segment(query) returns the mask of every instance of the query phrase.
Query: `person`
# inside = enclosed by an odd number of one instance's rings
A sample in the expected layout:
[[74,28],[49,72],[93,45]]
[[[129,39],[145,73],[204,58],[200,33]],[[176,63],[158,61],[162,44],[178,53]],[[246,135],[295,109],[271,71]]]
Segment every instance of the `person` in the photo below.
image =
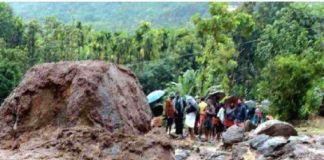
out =
[[214,113],[215,113],[213,117],[212,118],[213,127],[212,128],[212,139],[214,140],[216,137],[217,132],[216,129],[217,131],[217,126],[218,126],[220,122],[218,121],[220,121],[217,116],[217,114],[220,108],[220,104],[217,102],[213,102],[214,109]]
[[225,102],[224,106],[225,106],[224,122],[224,125],[226,129],[232,126],[233,124],[234,126],[234,120],[236,119],[235,114],[235,107],[234,103],[231,103]]
[[165,102],[165,115],[167,123],[166,128],[166,130],[167,134],[169,130],[169,134],[171,133],[171,129],[174,119],[174,113],[173,100],[175,96],[174,93],[171,93],[169,97]]
[[244,127],[244,123],[246,118],[246,107],[244,103],[244,102],[241,101],[241,99],[238,99],[238,101],[237,105],[235,109],[235,123],[237,126]]
[[190,98],[187,98],[187,102],[186,115],[185,123],[188,128],[188,132],[190,136],[191,141],[192,140],[195,140],[194,129],[195,122],[196,118],[196,113],[198,109],[196,101],[192,98],[188,97]]
[[219,141],[220,141],[221,135],[224,130],[224,107],[222,103],[220,106],[219,112],[218,110],[217,115],[217,117],[219,121],[218,120],[218,125],[216,127],[216,140]]
[[[194,134],[197,135],[199,134],[199,125],[200,115],[199,108],[198,106],[198,111],[196,111],[196,116],[194,130]],[[196,103],[197,104],[198,104],[202,101],[199,99],[202,99],[198,96],[195,97]]]
[[260,108],[259,107],[258,105],[255,111],[255,115],[256,119],[255,117],[256,121],[256,125],[259,125],[261,123],[262,119],[262,112]]
[[216,139],[216,132],[217,134],[216,130],[219,123],[219,119],[217,117],[217,112],[215,112],[215,116],[212,117],[212,132],[211,130],[212,135],[211,136],[212,140]]
[[252,107],[247,107],[247,115],[246,119],[251,120],[249,121],[253,121],[253,116],[254,118],[256,108]]
[[174,121],[175,119],[176,134],[181,136],[181,138],[184,138],[183,133],[183,129],[184,125],[183,124],[184,110],[186,106],[186,103],[180,95],[179,91],[178,93],[177,91],[176,96],[173,101],[175,113],[175,117]]
[[205,101],[205,99],[206,98],[202,97],[200,102],[198,106],[199,106],[199,138],[201,138],[202,133],[203,135],[205,122],[206,112],[205,114],[206,110],[207,104]]
[[212,123],[212,119],[215,115],[215,109],[212,103],[212,101],[213,100],[209,99],[208,98],[207,103],[205,114],[206,116],[205,121],[204,125],[205,123],[205,136],[207,141],[209,141],[209,137],[211,137],[213,124]]
[[220,122],[224,124],[224,113],[225,109],[224,108],[224,104],[221,104],[221,108],[219,110],[217,114],[217,116],[220,120]]

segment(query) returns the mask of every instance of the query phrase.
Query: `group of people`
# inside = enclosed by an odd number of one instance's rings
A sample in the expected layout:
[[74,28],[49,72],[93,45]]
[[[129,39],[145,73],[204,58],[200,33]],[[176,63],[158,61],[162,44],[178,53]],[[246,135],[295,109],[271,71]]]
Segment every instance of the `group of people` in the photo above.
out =
[[202,139],[202,136],[204,136],[206,141],[215,140],[220,140],[222,132],[233,125],[236,125],[240,127],[244,127],[245,120],[250,120],[256,125],[260,124],[262,119],[262,114],[261,110],[257,107],[253,108],[248,107],[244,102],[244,100],[238,97],[223,98],[222,101],[216,98],[210,97],[205,98],[203,97],[187,98],[182,97],[178,91],[176,94],[171,94],[165,102],[165,109],[166,129],[167,133],[171,134],[171,130],[174,123],[175,125],[175,133],[180,137],[184,138],[183,130],[185,125],[187,126],[189,135],[191,140],[195,140],[197,134],[199,139]]

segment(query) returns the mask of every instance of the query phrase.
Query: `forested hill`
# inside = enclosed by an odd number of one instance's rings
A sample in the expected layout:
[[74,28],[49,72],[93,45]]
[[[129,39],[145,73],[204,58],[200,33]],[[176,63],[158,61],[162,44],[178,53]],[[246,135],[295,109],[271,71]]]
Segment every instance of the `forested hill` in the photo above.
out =
[[[28,69],[37,64],[62,61],[97,60],[108,61],[128,66],[136,75],[146,94],[158,89],[164,89],[169,93],[177,91],[184,95],[205,96],[210,92],[216,90],[223,90],[229,95],[235,95],[249,99],[261,101],[267,98],[270,102],[269,113],[278,119],[290,121],[310,117],[324,110],[324,17],[324,3],[242,3],[235,11],[226,3],[128,3],[91,3],[87,4],[75,3],[68,4],[38,3],[27,3],[19,9],[18,3],[13,9],[6,3],[0,3],[0,104],[19,83],[21,79]],[[134,29],[132,33],[127,30],[118,33],[113,30],[100,31],[94,30],[83,24],[92,22],[105,23],[114,29]],[[34,15],[40,19],[53,14],[56,18],[48,18],[43,23],[39,20],[23,21],[18,12],[27,19],[28,15]],[[63,23],[74,19],[80,19],[71,23]],[[141,23],[140,20],[146,20],[152,23]],[[193,13],[200,12],[202,17]],[[176,26],[172,30],[169,26]],[[188,28],[188,23],[193,24]]]
[[190,25],[192,14],[199,13],[204,16],[208,15],[208,3],[10,3],[14,13],[25,20],[37,19],[42,21],[45,17],[54,16],[60,20],[67,23],[77,19],[84,23],[91,24],[95,29],[100,30],[120,31],[121,30],[126,31],[133,30],[138,26],[140,21],[149,21],[156,27],[163,27],[172,28],[181,26],[182,27]]

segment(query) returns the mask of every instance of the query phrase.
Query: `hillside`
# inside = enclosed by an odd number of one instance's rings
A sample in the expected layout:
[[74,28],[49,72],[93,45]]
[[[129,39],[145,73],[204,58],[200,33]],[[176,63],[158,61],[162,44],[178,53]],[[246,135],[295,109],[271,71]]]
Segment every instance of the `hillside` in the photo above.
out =
[[14,14],[23,18],[23,20],[28,21],[33,19],[42,20],[46,17],[51,16],[57,17],[58,19],[67,23],[75,20],[79,20],[90,25],[91,23],[96,30],[112,30],[116,31],[125,30],[123,31],[133,30],[137,27],[140,21],[150,21],[156,27],[166,27],[170,28],[190,25],[191,16],[196,13],[200,13],[201,15],[206,16],[208,11],[208,3],[9,3],[13,10]]

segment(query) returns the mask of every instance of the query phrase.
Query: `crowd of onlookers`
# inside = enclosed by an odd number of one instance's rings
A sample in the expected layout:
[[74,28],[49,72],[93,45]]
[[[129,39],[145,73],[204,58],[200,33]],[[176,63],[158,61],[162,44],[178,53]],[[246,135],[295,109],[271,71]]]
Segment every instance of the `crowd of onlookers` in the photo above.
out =
[[178,91],[176,94],[171,93],[165,101],[164,107],[164,114],[166,122],[166,131],[171,135],[172,126],[175,125],[175,134],[179,137],[185,137],[183,132],[185,125],[188,129],[188,133],[191,139],[194,140],[198,138],[203,139],[208,141],[213,140],[220,140],[222,132],[233,125],[236,125],[240,127],[244,127],[245,122],[249,120],[255,125],[261,124],[263,115],[259,107],[258,106],[252,107],[247,106],[242,98],[236,96],[224,97],[226,96],[214,97],[210,96],[204,97],[196,97],[194,98],[190,96],[182,97]]

